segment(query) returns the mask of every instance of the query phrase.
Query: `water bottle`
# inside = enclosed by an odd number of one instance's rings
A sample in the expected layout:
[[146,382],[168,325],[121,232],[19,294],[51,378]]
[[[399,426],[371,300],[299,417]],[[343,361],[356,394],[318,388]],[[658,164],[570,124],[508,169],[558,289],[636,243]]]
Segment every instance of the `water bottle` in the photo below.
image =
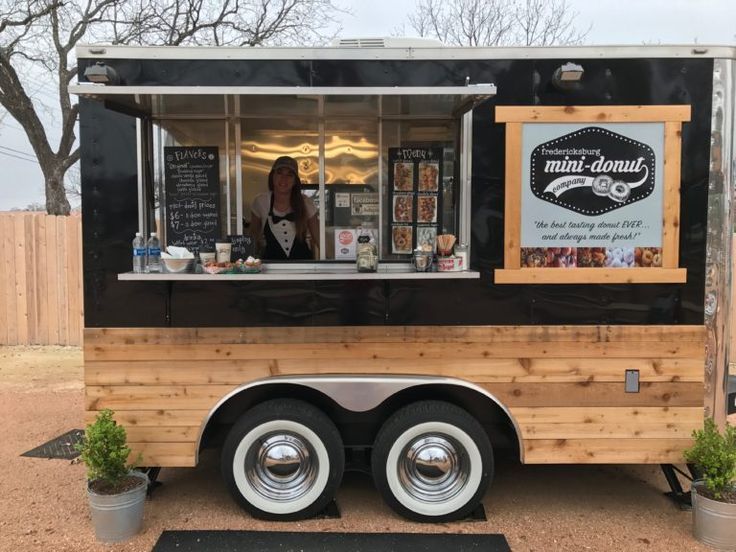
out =
[[161,273],[161,254],[160,243],[156,232],[151,232],[150,237],[147,243],[147,272],[152,273]]
[[133,251],[133,273],[144,273],[146,266],[146,244],[141,232],[136,232],[135,237],[132,243]]

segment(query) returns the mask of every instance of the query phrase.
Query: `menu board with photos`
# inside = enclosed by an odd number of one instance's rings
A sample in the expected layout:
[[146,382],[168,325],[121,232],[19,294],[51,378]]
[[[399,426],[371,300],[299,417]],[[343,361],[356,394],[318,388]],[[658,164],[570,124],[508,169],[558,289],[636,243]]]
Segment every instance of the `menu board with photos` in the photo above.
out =
[[391,254],[411,254],[413,249],[419,245],[427,243],[436,249],[436,237],[441,226],[442,200],[441,188],[442,162],[443,152],[442,148],[389,148],[389,203],[391,210]]
[[164,148],[164,162],[166,221],[166,232],[167,244],[184,247],[195,253],[202,249],[214,249],[215,241],[220,237],[220,185],[218,148],[206,146],[178,146]]

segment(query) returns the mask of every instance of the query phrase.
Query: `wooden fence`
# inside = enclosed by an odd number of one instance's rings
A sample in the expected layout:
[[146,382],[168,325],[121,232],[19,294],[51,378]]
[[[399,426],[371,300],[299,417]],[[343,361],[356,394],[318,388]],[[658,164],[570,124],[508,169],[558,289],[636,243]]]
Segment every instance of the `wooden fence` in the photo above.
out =
[[77,216],[51,216],[44,213],[13,213],[0,213],[0,345],[31,345],[35,344],[82,345],[83,314],[81,236],[81,218]]

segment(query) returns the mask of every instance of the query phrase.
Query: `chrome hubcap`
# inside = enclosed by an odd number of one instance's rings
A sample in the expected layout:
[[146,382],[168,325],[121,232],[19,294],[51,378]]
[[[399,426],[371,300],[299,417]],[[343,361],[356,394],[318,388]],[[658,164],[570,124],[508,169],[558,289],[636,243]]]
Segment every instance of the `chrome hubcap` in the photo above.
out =
[[252,444],[245,457],[245,471],[247,479],[252,488],[267,499],[279,502],[286,502],[296,500],[305,495],[313,487],[318,471],[318,460],[314,450],[310,444],[300,436],[294,433],[279,432],[268,434]]
[[425,434],[407,444],[400,456],[397,468],[399,479],[404,490],[416,500],[427,503],[440,503],[451,499],[463,489],[467,481],[470,467],[464,448],[454,440],[447,436],[438,434]]

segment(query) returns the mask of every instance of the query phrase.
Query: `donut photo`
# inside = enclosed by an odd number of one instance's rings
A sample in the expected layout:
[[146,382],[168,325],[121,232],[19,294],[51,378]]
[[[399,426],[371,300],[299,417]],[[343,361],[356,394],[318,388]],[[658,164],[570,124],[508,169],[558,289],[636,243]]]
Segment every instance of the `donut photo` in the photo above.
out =
[[420,162],[418,166],[418,172],[419,176],[418,187],[419,191],[427,191],[434,192],[438,191],[439,171],[439,163],[435,162]]
[[418,203],[417,216],[417,221],[421,223],[432,223],[437,221],[437,197],[433,195],[431,196],[419,196],[417,199]]
[[605,266],[606,258],[606,248],[577,248],[577,267],[601,267]]
[[661,248],[649,247],[638,247],[634,249],[634,266],[639,267],[662,267],[662,253]]
[[428,226],[424,227],[417,227],[417,247],[421,246],[425,244],[431,246],[433,252],[436,252],[436,246],[437,228],[434,226]]
[[533,268],[540,268],[547,267],[547,256],[544,248],[521,248],[521,263],[522,267]]
[[392,254],[410,254],[412,251],[412,246],[413,230],[411,226],[394,226],[392,229]]
[[399,191],[413,191],[413,183],[414,165],[411,163],[396,162],[394,166],[394,190]]
[[393,209],[393,222],[412,222],[413,218],[413,195],[395,195],[393,199],[394,200]]
[[606,248],[606,258],[604,266],[610,268],[629,268],[635,266],[635,248],[625,247]]
[[546,248],[545,253],[545,266],[557,268],[573,268],[577,266],[577,249],[573,247],[562,247],[560,248]]

